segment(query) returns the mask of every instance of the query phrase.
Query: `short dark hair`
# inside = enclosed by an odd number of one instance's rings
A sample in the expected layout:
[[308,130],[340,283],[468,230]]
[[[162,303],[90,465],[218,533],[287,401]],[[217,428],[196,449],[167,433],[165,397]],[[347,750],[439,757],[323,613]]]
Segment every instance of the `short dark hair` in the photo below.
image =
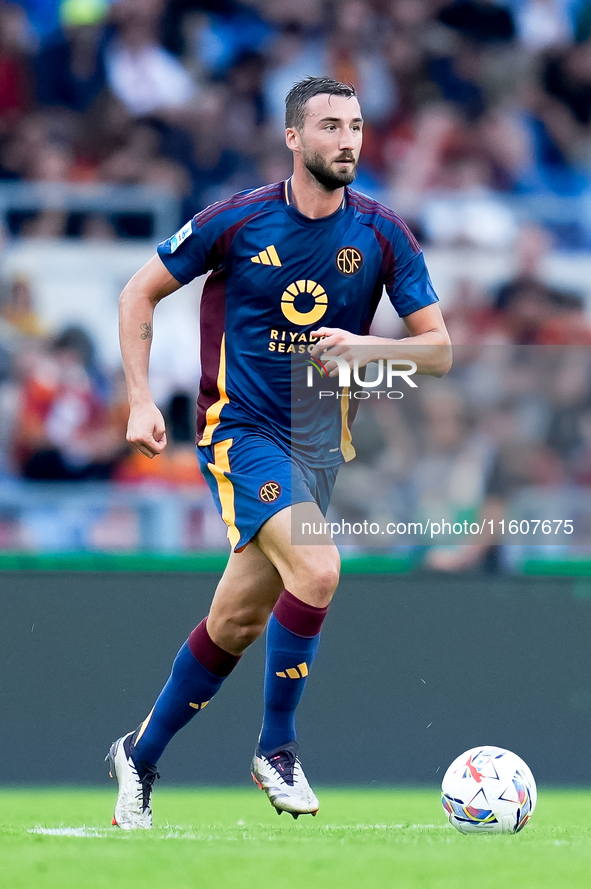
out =
[[320,94],[325,94],[343,96],[347,98],[358,97],[353,84],[345,84],[326,76],[317,77],[313,76],[308,76],[293,85],[286,97],[286,108],[285,123],[286,127],[301,130],[304,124],[306,113],[306,103],[313,97]]

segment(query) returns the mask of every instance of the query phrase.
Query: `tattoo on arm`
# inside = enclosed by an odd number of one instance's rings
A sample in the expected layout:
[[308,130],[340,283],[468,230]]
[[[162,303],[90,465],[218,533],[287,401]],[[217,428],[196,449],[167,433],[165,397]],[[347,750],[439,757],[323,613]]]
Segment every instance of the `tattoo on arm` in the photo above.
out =
[[149,323],[143,323],[139,325],[142,332],[141,332],[140,336],[142,340],[152,340],[152,325]]

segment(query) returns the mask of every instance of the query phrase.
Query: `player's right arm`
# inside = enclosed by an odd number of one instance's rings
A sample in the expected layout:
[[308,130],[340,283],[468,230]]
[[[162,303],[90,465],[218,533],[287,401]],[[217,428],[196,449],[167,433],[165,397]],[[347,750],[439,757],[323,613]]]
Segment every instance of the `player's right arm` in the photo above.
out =
[[127,440],[145,455],[152,457],[162,452],[166,444],[164,420],[153,400],[148,386],[148,368],[152,331],[153,310],[160,300],[200,275],[223,268],[227,249],[234,235],[226,236],[226,232],[235,233],[240,225],[252,215],[252,209],[242,194],[226,201],[213,205],[195,216],[170,238],[158,245],[158,252],[126,285],[120,298],[120,338],[130,406]]
[[161,413],[154,402],[149,388],[148,373],[154,308],[164,297],[179,289],[182,285],[168,270],[158,255],[155,255],[132,277],[123,290],[119,302],[119,326],[121,350],[127,386],[130,412],[126,439],[142,453],[151,458],[161,453],[166,445],[165,423]]

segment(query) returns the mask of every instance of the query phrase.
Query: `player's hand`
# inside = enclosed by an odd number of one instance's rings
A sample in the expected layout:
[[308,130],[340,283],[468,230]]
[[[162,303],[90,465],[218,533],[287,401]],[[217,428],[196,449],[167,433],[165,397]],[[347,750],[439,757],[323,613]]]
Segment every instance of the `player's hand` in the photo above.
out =
[[163,451],[167,443],[164,419],[159,409],[152,403],[131,408],[126,437],[127,441],[136,447],[141,453],[150,458],[158,455]]
[[362,336],[337,328],[323,327],[311,332],[311,336],[320,338],[311,351],[311,356],[320,358],[326,369],[329,376],[334,377],[338,375],[338,364],[329,360],[333,357],[338,357],[344,359],[352,369],[356,360],[358,367],[363,367],[374,359],[375,355],[370,347],[375,345],[379,338],[368,336]]

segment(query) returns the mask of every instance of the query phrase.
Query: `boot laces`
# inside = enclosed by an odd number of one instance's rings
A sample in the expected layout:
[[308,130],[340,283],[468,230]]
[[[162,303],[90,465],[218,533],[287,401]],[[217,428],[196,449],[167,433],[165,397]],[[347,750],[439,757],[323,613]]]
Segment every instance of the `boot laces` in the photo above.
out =
[[297,760],[296,753],[292,750],[287,749],[285,750],[278,750],[268,757],[268,761],[281,777],[288,785],[293,786],[295,778],[294,773],[295,767]]

